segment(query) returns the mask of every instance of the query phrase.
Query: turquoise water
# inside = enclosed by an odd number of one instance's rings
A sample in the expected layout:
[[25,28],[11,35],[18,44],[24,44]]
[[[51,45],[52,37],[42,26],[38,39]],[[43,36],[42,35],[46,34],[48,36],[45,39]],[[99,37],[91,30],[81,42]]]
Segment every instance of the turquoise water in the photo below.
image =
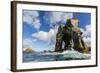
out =
[[49,53],[40,52],[32,53],[27,53],[23,52],[23,62],[38,62],[51,61],[63,61],[67,60],[65,61],[76,60],[84,60],[91,59],[91,58],[90,54],[83,54],[78,52],[74,52],[68,51],[70,52],[62,53],[63,54]]

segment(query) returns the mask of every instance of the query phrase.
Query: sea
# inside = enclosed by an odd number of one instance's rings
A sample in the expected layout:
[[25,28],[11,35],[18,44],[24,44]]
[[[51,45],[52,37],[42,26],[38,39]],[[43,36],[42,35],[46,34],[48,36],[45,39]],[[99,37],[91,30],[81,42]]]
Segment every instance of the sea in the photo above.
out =
[[23,52],[23,62],[45,62],[48,61],[46,62],[51,61],[65,61],[78,60],[86,60],[91,59],[91,54],[90,53],[88,54],[81,53],[77,51],[70,50],[66,50],[68,51],[65,51],[61,53],[51,52],[53,53],[49,52]]

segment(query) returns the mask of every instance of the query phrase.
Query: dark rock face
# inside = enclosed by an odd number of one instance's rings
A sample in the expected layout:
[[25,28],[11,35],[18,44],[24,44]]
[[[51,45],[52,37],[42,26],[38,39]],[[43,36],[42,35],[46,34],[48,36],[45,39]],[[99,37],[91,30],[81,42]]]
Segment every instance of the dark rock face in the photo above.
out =
[[73,35],[72,37],[72,28],[68,25],[64,27],[63,30],[63,37],[62,38],[65,44],[64,46],[64,50],[67,50],[71,48],[72,47],[71,43]]
[[55,48],[55,52],[62,52],[62,50],[63,52],[62,47],[63,38],[62,40],[63,34],[64,33],[62,33],[63,31],[63,27],[61,26],[59,26],[58,31],[56,35],[56,43]]
[[[86,45],[82,39],[81,34],[82,36],[82,32],[81,31],[77,31],[77,32],[73,30],[73,26],[72,28],[71,23],[67,23],[67,25],[63,26],[60,25],[58,29],[58,31],[56,35],[56,39],[55,52],[63,52],[65,50],[69,50],[71,48],[75,48],[73,49],[83,53],[85,52],[85,53],[89,52],[89,50]],[[63,49],[62,47],[62,43],[64,42],[65,44]],[[72,46],[72,39],[73,41],[74,46]]]

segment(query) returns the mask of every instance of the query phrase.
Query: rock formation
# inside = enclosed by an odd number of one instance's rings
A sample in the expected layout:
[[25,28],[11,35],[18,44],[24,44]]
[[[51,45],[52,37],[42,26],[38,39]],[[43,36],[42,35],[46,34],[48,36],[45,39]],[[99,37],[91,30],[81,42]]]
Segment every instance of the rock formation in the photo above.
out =
[[63,35],[62,30],[63,32],[63,27],[60,25],[58,29],[58,31],[56,35],[56,43],[55,48],[55,52],[62,52],[63,51],[62,48],[62,42],[63,40],[62,39]]
[[[72,19],[73,21],[71,24],[71,19],[68,19],[65,26],[60,25],[57,32],[56,37],[56,43],[55,48],[55,52],[63,52],[64,50],[68,50],[72,48],[75,48],[73,49],[83,53],[88,53],[89,51],[89,49],[86,45],[82,39],[81,34],[82,36],[82,32],[79,30],[78,26],[74,25],[76,26],[73,26],[74,23],[77,24],[76,20],[78,19]],[[65,44],[63,49],[62,47],[62,43],[64,42]],[[73,42],[73,46],[72,44]]]

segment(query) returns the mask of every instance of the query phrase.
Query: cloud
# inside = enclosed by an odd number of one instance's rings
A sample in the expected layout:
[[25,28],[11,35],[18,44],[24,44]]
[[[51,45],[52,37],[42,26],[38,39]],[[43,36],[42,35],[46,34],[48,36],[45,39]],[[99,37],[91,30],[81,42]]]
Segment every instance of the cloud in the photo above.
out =
[[24,39],[23,42],[23,48],[32,48],[33,47],[32,44],[32,40],[28,38],[26,39]]
[[38,30],[39,29],[41,25],[40,21],[38,17],[39,17],[39,15],[38,11],[25,10],[23,12],[23,21],[30,25],[31,26]]
[[83,28],[79,29],[83,32],[82,36],[84,41],[89,48],[91,45],[91,25],[86,25],[84,30]]
[[63,12],[46,12],[44,18],[47,23],[51,25],[50,26],[56,25],[57,23],[61,22],[62,23],[66,23],[66,20],[70,18],[73,18],[73,13]]
[[90,37],[91,35],[91,25],[86,25],[84,30],[83,28],[83,33],[84,31],[83,36],[86,37]]
[[35,47],[33,44],[33,43],[37,41],[37,39],[27,38],[25,39],[23,39],[23,45],[22,43],[23,47],[23,51],[24,51],[28,48],[33,49],[31,50],[37,51],[36,45]]
[[91,37],[84,37],[83,39],[87,46],[90,47],[91,47]]
[[33,46],[33,43],[37,41],[37,39],[27,38],[25,39],[23,39],[23,45],[22,43],[23,47],[23,51],[24,50],[28,48],[35,49],[36,50],[35,46]]
[[56,31],[54,29],[50,29],[49,32],[41,31],[37,32],[32,34],[32,37],[36,38],[36,39],[44,41],[48,41],[54,37],[55,37],[56,32],[55,34]]
[[57,29],[50,29],[48,32],[44,31],[40,31],[36,33],[34,33],[33,32],[32,37],[37,39],[38,40],[46,42],[47,48],[53,50],[54,50],[55,45],[56,41],[56,37]]

